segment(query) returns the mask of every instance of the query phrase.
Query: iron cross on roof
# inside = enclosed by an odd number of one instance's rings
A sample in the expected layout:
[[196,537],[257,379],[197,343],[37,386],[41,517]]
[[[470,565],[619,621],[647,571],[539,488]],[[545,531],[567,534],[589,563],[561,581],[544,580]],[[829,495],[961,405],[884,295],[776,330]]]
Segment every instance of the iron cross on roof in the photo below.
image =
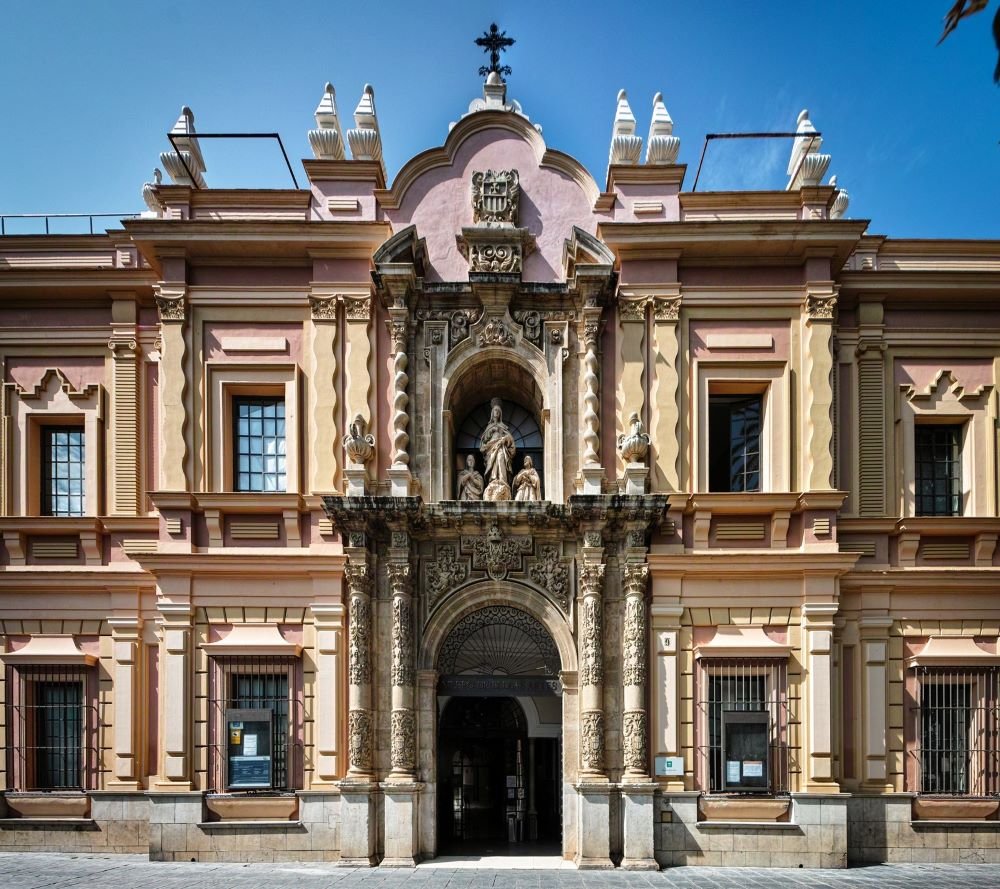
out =
[[479,72],[480,76],[487,76],[492,72],[496,72],[501,78],[512,73],[512,69],[507,65],[500,66],[500,52],[505,51],[516,42],[513,38],[506,38],[506,32],[499,31],[497,24],[492,23],[488,32],[474,41],[477,45],[483,47],[484,52],[490,53],[490,66],[480,66]]

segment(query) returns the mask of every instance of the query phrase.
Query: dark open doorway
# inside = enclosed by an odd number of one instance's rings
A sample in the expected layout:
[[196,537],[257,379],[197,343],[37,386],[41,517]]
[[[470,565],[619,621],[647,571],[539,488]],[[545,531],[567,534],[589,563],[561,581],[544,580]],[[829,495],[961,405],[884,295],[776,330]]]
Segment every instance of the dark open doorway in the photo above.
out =
[[442,854],[559,854],[561,845],[560,746],[559,738],[529,738],[525,713],[516,699],[508,697],[455,697],[448,702],[440,718],[438,752],[438,835]]

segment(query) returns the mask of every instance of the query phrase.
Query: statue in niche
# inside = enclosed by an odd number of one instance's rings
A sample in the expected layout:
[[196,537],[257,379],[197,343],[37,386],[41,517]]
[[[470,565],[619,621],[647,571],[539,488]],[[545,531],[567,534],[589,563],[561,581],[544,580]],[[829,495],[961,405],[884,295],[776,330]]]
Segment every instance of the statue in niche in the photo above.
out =
[[513,481],[513,487],[515,492],[514,500],[520,502],[541,500],[540,477],[534,468],[531,456],[525,456],[523,468],[518,472]]
[[483,455],[486,467],[486,475],[489,480],[483,498],[488,501],[504,501],[512,499],[510,486],[512,463],[516,450],[512,434],[502,418],[501,400],[495,397],[491,402],[490,420],[480,439],[480,450]]
[[473,453],[466,456],[466,468],[459,472],[457,481],[458,487],[458,499],[464,501],[478,501],[483,499],[484,487],[484,478],[476,469],[476,462]]

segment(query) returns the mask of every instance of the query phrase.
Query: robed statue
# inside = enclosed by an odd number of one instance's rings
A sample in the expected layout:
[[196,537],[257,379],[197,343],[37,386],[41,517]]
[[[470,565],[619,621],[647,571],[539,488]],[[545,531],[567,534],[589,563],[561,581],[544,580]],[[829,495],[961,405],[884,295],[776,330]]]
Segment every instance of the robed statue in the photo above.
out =
[[514,501],[541,501],[541,484],[539,474],[534,468],[531,456],[525,456],[523,467],[516,475],[513,480],[514,496]]
[[457,481],[458,485],[458,499],[465,501],[478,501],[483,499],[484,487],[484,478],[476,469],[476,462],[474,454],[468,454],[466,458],[466,468],[459,472]]
[[512,463],[516,448],[513,437],[507,425],[503,422],[501,401],[498,397],[491,400],[490,420],[482,434],[480,441],[480,450],[484,458],[488,483],[483,498],[488,501],[511,500],[510,483],[511,479]]

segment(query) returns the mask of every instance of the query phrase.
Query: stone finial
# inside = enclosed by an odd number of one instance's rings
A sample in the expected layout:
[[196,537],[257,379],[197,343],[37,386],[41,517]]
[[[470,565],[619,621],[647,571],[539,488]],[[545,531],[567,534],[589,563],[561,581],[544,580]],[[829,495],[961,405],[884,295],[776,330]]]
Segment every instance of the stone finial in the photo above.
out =
[[798,134],[794,140],[787,169],[789,180],[786,190],[794,190],[806,186],[818,186],[830,163],[830,155],[818,153],[822,143],[822,138],[815,134],[816,130],[809,118],[808,109],[803,109],[798,116],[796,130]]
[[830,210],[830,219],[839,219],[843,217],[849,205],[849,195],[847,191],[843,189],[837,188],[837,176],[832,176],[829,184],[836,189],[834,200]]
[[145,203],[151,213],[158,217],[162,214],[162,207],[156,193],[156,189],[162,184],[162,174],[159,168],[154,168],[153,172],[152,181],[144,183],[142,189],[142,196]]
[[331,83],[327,83],[323,96],[314,113],[317,128],[308,132],[308,139],[315,157],[324,160],[343,160],[345,156],[343,137],[336,104],[335,90]]
[[350,425],[344,438],[346,454],[353,464],[363,465],[371,460],[375,452],[375,439],[373,435],[367,432],[367,424],[362,414],[357,414]]
[[641,155],[642,141],[641,137],[635,134],[636,128],[636,120],[628,102],[626,91],[623,89],[618,92],[617,107],[613,127],[609,157],[609,165],[634,165],[638,163]]
[[647,144],[647,149],[645,163],[649,165],[660,165],[675,164],[678,156],[680,144],[679,138],[672,135],[673,129],[673,123],[663,100],[662,93],[656,92],[653,101],[653,109]]
[[645,459],[650,443],[650,436],[644,431],[644,427],[637,412],[633,412],[629,418],[629,431],[619,436],[617,442],[619,452],[626,463],[640,463]]
[[194,185],[200,188],[207,187],[203,176],[206,168],[200,149],[199,142],[195,134],[194,115],[189,106],[184,106],[171,131],[173,138],[173,144],[177,146],[177,150],[161,153],[160,160],[175,183],[181,185]]
[[382,145],[381,138],[374,101],[374,92],[371,84],[366,84],[359,102],[354,112],[355,128],[348,131],[347,136],[353,159],[360,160],[382,162]]

